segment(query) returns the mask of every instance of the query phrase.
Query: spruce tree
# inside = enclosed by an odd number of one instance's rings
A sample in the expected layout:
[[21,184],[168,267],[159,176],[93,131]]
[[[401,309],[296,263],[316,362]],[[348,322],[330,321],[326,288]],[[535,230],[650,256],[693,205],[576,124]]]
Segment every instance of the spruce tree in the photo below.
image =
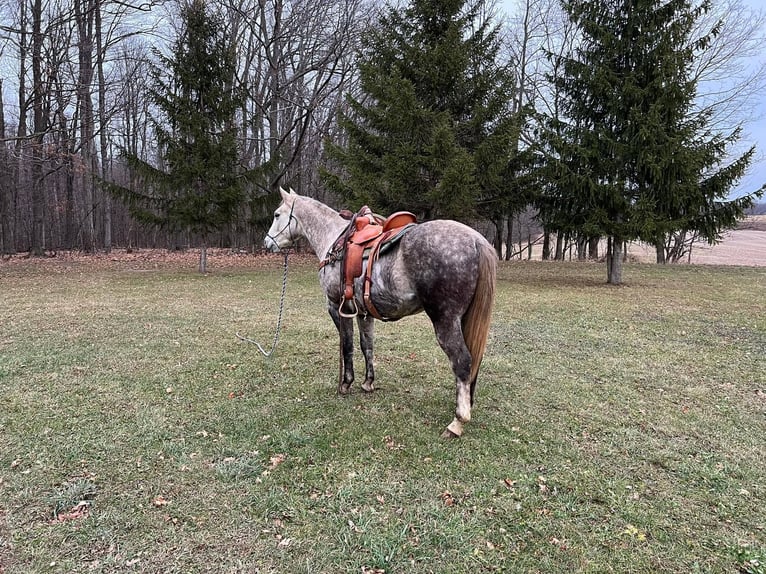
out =
[[696,5],[687,0],[570,0],[564,4],[571,20],[581,31],[581,45],[563,62],[564,74],[553,81],[564,97],[565,122],[552,123],[546,139],[553,153],[547,169],[551,182],[541,203],[542,218],[561,232],[587,237],[608,236],[607,271],[608,283],[619,284],[622,280],[622,246],[626,241],[639,239],[655,245],[664,244],[667,235],[691,228],[712,243],[725,228],[732,226],[759,193],[735,200],[725,200],[729,192],[743,174],[752,157],[754,149],[727,163],[727,147],[738,138],[738,131],[730,135],[711,133],[709,114],[695,112],[696,82],[691,72],[695,56],[709,44],[710,35],[693,42],[692,35],[696,23],[709,8],[708,0]]
[[157,55],[161,64],[153,69],[154,86],[150,96],[159,114],[152,118],[162,168],[158,168],[136,156],[124,154],[129,166],[143,183],[141,191],[129,190],[112,185],[111,189],[128,204],[133,215],[143,223],[175,232],[188,231],[201,236],[200,271],[206,272],[206,248],[211,234],[226,227],[234,218],[244,199],[244,179],[239,160],[235,116],[241,104],[241,92],[232,85],[235,75],[235,55],[223,32],[223,24],[219,17],[209,13],[203,0],[193,0],[182,8],[182,29],[174,43],[170,56]]
[[349,110],[342,116],[343,140],[327,146],[332,168],[324,173],[327,186],[355,206],[366,204],[383,213],[407,208],[424,219],[439,216],[465,219],[478,213],[477,207],[503,191],[497,181],[507,174],[511,142],[510,134],[515,127],[509,112],[511,80],[505,67],[499,63],[498,30],[480,17],[483,2],[468,3],[464,0],[413,0],[406,8],[389,8],[366,39],[359,65],[361,97],[349,99]]

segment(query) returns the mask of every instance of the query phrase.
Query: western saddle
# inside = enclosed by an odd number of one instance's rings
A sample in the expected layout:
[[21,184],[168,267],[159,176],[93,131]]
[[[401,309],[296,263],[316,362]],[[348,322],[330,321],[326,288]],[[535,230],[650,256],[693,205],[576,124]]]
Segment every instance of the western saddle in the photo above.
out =
[[354,295],[354,281],[362,275],[363,261],[367,258],[367,266],[364,281],[363,300],[367,312],[379,320],[386,320],[376,309],[370,297],[373,266],[383,248],[392,246],[417,222],[414,214],[403,211],[397,212],[385,218],[373,214],[369,207],[365,206],[355,214],[348,211],[340,211],[341,216],[351,221],[336,241],[320,265],[320,269],[328,264],[341,261],[340,275],[342,292],[342,298],[339,307],[340,317],[355,317],[360,313]]

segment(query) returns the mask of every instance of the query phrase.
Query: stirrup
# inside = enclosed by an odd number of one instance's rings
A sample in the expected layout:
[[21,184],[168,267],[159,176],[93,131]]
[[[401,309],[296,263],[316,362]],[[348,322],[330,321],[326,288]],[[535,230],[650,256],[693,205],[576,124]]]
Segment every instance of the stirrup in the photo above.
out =
[[[358,309],[355,298],[347,299],[343,297],[340,305],[338,311],[340,317],[347,318],[352,318],[358,316]],[[353,312],[344,312],[344,307],[347,303],[353,305]]]

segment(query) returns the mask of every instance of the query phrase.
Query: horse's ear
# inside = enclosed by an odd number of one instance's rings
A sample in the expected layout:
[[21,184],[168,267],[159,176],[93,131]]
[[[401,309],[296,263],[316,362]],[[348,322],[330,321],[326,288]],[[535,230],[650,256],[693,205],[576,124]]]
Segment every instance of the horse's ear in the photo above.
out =
[[294,197],[294,192],[292,192],[292,190],[289,192],[284,189],[280,186],[279,191],[283,201],[287,203],[291,202]]
[[294,196],[295,196],[299,195],[290,187],[289,189],[289,193]]

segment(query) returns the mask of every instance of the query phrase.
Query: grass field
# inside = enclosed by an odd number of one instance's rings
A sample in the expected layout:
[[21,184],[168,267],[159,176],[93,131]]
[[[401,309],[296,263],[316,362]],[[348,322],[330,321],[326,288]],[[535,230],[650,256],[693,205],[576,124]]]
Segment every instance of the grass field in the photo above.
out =
[[291,267],[284,327],[275,357],[266,359],[234,336],[236,330],[270,344],[275,322],[281,278],[280,258],[217,271],[205,277],[188,270],[24,263],[0,268],[0,572],[284,573],[643,572],[764,573],[766,564],[766,269],[627,265],[623,288],[605,286],[603,265],[556,263],[501,264],[493,325],[472,421],[459,441],[438,439],[454,411],[454,390],[447,364],[423,315],[376,327],[378,391],[368,396],[356,391],[346,399],[336,396],[337,340],[318,287],[314,263],[297,262]]

